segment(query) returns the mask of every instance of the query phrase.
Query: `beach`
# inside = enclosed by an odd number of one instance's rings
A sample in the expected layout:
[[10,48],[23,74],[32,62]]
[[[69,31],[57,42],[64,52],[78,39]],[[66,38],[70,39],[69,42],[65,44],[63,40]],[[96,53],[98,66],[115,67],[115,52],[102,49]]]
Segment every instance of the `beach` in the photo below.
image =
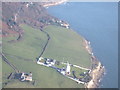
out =
[[48,7],[57,5],[67,2],[69,0],[60,0],[58,1],[52,2],[48,2],[43,4],[43,7]]

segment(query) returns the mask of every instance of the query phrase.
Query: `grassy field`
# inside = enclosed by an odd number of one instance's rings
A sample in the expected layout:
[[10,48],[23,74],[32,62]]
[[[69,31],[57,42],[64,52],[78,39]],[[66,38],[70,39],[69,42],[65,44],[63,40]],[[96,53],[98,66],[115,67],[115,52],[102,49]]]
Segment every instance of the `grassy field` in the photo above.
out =
[[58,61],[62,61],[66,62],[69,61],[70,63],[79,65],[85,67],[89,68],[91,64],[90,57],[90,56],[86,50],[83,46],[83,41],[82,37],[81,37],[75,32],[71,30],[60,27],[54,26],[49,26],[44,29],[44,30],[49,33],[49,34],[51,38],[47,48],[44,54],[43,53],[43,57],[56,59]]
[[[36,59],[39,55],[42,50],[43,46],[44,46],[47,39],[47,37],[44,33],[39,30],[34,29],[26,25],[21,25],[21,26],[24,31],[23,37],[22,40],[19,41],[14,43],[8,43],[7,41],[11,40],[16,38],[16,36],[11,37],[7,37],[3,38],[3,51],[10,62],[14,64],[20,71],[25,72],[32,72],[33,74],[33,80],[37,81],[35,82],[37,83],[33,86],[31,83],[25,82],[24,83],[17,80],[13,80],[4,87],[6,88],[10,88],[14,87],[19,88],[17,87],[25,88],[29,87],[30,88],[54,88],[80,88],[84,87],[84,86],[73,81],[63,76],[57,72],[56,71],[56,70],[42,66],[36,64]],[[50,36],[51,38],[47,48],[44,55],[43,56],[48,58],[52,58],[58,60],[58,61],[62,61],[64,57],[64,61],[68,61],[73,64],[77,64],[85,67],[89,67],[90,66],[90,62],[89,58],[90,58],[87,52],[83,47],[82,45],[82,41],[81,37],[74,32],[60,27],[53,26],[49,26],[44,29],[50,34]],[[3,67],[3,76],[2,78],[5,83],[7,80],[6,78],[9,73],[14,72],[11,68],[12,67],[8,66],[5,62],[1,63],[3,64],[2,69]]]
[[32,29],[32,28],[25,25],[20,26],[23,28],[24,32],[22,40],[15,43],[10,43],[6,42],[10,40],[8,39],[13,39],[13,37],[3,38],[3,52],[13,55],[20,56],[24,58],[24,59],[28,59],[35,60],[40,53],[45,44],[47,38],[46,35],[39,30]]

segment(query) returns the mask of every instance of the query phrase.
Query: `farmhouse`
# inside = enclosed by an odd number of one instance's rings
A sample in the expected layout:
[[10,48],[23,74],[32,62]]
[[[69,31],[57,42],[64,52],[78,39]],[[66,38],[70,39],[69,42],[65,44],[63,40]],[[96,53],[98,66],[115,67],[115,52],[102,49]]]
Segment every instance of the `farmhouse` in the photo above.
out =
[[20,79],[22,80],[20,81],[32,81],[32,73],[30,72],[29,74],[22,72],[21,75]]
[[39,64],[49,67],[49,66],[53,66],[55,64],[56,60],[46,58],[40,57],[37,62],[37,64]]
[[61,27],[62,26],[68,29],[69,28],[69,24],[65,23],[61,23]]

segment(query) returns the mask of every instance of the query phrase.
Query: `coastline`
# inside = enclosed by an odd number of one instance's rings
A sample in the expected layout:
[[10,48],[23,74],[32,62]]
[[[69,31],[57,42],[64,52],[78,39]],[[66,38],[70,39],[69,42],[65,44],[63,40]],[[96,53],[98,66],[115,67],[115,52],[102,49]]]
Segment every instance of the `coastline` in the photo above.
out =
[[68,1],[69,0],[60,0],[59,2],[55,1],[57,2],[52,2],[45,4],[43,4],[43,7],[46,7],[58,5],[64,3]]
[[[82,36],[83,40],[83,45],[88,52],[91,56],[91,61],[92,65],[91,66],[91,70],[89,74],[92,78],[88,83],[84,85],[86,89],[87,88],[98,88],[99,87],[100,79],[101,81],[103,74],[104,76],[105,71],[105,67],[103,66],[99,60],[97,60],[97,59],[94,55],[92,51],[91,44],[90,46],[90,41],[87,41],[84,36],[83,38]],[[61,0],[60,2],[56,2],[45,4],[44,3],[43,7],[46,7],[58,5],[63,3],[69,0]]]
[[87,88],[98,88],[99,86],[100,81],[102,77],[104,74],[105,69],[104,66],[101,66],[103,65],[99,62],[98,61],[98,66],[94,69],[92,70],[90,74],[92,77],[91,81],[90,81],[84,86]]
[[[103,75],[103,78],[101,73],[101,77],[98,81],[99,83],[100,81],[99,86],[100,88],[109,87],[117,87],[117,82],[116,82],[118,79],[117,75],[115,74],[117,69],[117,65],[115,61],[117,60],[117,55],[114,53],[112,52],[116,52],[117,47],[115,47],[117,45],[115,40],[114,44],[109,44],[110,39],[111,40],[113,41],[117,38],[114,37],[113,39],[112,37],[108,38],[106,38],[112,35],[116,35],[116,33],[111,34],[111,33],[107,33],[109,30],[106,26],[110,26],[108,24],[109,24],[108,20],[113,21],[111,20],[116,20],[114,19],[116,18],[112,19],[109,17],[105,18],[104,16],[99,17],[100,16],[95,15],[95,17],[92,13],[88,14],[84,14],[83,12],[82,14],[82,10],[86,10],[88,12],[90,11],[89,8],[89,7],[88,3],[87,6],[85,3],[84,5],[80,3],[81,4],[72,4],[68,2],[69,3],[64,3],[60,5],[47,7],[43,8],[41,4],[40,6],[43,10],[48,9],[48,13],[46,10],[47,15],[51,18],[49,19],[52,20],[59,21],[61,18],[61,22],[63,20],[67,21],[66,20],[70,23],[71,22],[72,22],[71,25],[72,31],[74,31],[78,33],[79,35],[83,35],[83,39],[81,43],[83,48],[87,54],[89,53],[85,50],[89,49],[85,43],[84,38],[85,40],[86,38],[86,42],[90,43],[87,40],[90,40],[93,52],[95,57],[97,58],[98,62],[102,62],[100,63],[106,66],[105,67],[101,65],[104,70],[105,71],[100,71],[105,73]],[[105,7],[101,7],[101,5],[104,5],[104,4],[101,3],[99,7],[99,5],[94,9],[94,7],[97,5],[95,4],[92,6],[90,6],[92,9],[90,10],[94,10],[96,11],[97,8],[101,9],[100,13],[104,12],[102,11],[106,12],[108,11],[107,9],[112,6],[107,6],[107,4],[106,2],[105,6],[106,5]],[[89,54],[89,58],[88,62],[91,64],[87,67],[90,68],[92,68],[92,63],[96,61],[92,61],[91,57]],[[95,22],[97,21],[92,22],[92,23],[88,21],[94,20],[93,19],[97,18],[98,16],[99,18],[97,19],[102,20],[102,19],[105,20],[97,23]],[[35,27],[34,24],[36,21],[34,22],[26,22],[34,28],[38,27],[39,28],[39,23],[37,24],[38,26]],[[99,26],[105,21],[106,23],[106,25],[104,28],[102,26],[102,30]],[[96,18],[90,18],[89,17],[85,19],[85,22],[83,22],[85,17],[87,17],[87,15],[91,16],[91,15]],[[115,16],[112,12],[114,10],[113,7],[112,8],[109,12],[110,14],[111,12],[110,16],[112,15]],[[49,25],[50,24],[48,20],[47,19],[47,24],[45,25],[43,22],[43,26],[45,26]],[[108,28],[113,28],[112,27],[115,29],[115,25],[111,24],[110,27]],[[72,14],[70,13],[74,13],[76,14],[74,15],[69,17],[68,16],[69,12],[71,16]],[[77,6],[79,12],[76,11],[74,6]],[[96,69],[95,67],[92,71],[94,72],[90,73],[93,75],[95,73],[94,70]],[[57,23],[51,23],[59,26],[61,24]],[[78,12],[78,18],[81,18],[81,19],[78,20],[76,17],[76,16]],[[95,33],[99,33],[103,34],[102,38],[101,35]],[[110,79],[110,77],[114,77],[114,80]],[[114,66],[112,67],[109,66],[112,64],[114,64]],[[86,89],[88,85],[89,88],[89,86],[90,84],[86,84]],[[88,8],[85,8],[80,6],[82,5]],[[110,29],[110,31],[111,32],[113,32],[113,29]],[[103,13],[106,15],[109,13]],[[61,16],[61,14],[64,14],[64,16]],[[81,16],[79,17],[80,12],[81,14]],[[114,47],[115,48],[111,48],[113,45]],[[40,28],[42,27],[42,24],[40,24],[41,27]],[[104,51],[106,51],[106,52],[104,55]],[[82,24],[82,27],[79,25]],[[115,5],[111,4],[109,5],[113,5],[113,6]],[[26,21],[30,21],[28,20],[26,19]],[[88,24],[90,24],[90,28],[89,26]],[[106,30],[103,29],[107,28]],[[86,63],[83,64],[87,65]],[[98,72],[96,73],[100,73],[101,72]],[[106,8],[106,10],[103,9]],[[68,17],[67,20],[66,17]],[[94,25],[94,27],[91,26]],[[78,58],[80,56],[79,54]],[[83,86],[82,86],[83,88],[85,87]],[[48,15],[51,14],[50,16]],[[98,31],[101,30],[103,31]],[[90,31],[92,32],[87,32]],[[105,82],[107,81],[108,83]],[[57,10],[57,14],[56,12]],[[58,18],[59,16],[60,18]],[[33,21],[32,19],[31,21]],[[107,36],[105,35],[107,34]],[[84,44],[84,48],[83,46]],[[80,64],[79,62],[78,64]],[[88,81],[90,82],[90,80]],[[93,82],[92,80],[91,82]],[[74,85],[73,87],[75,87]],[[74,11],[75,9],[75,12]],[[62,13],[63,12],[65,13]],[[100,30],[97,30],[98,29]],[[78,40],[79,42],[79,39]],[[78,48],[79,50],[79,47]]]
[[90,46],[90,41],[88,41],[83,37],[82,37],[84,41],[85,45],[84,45],[86,49],[91,56],[91,64],[92,62],[91,68],[91,72],[89,74],[92,78],[86,85],[85,83],[85,88],[98,88],[99,87],[100,79],[101,81],[103,74],[104,76],[105,71],[105,67],[103,66],[99,60],[97,60],[97,59],[94,55],[92,51],[91,44]]

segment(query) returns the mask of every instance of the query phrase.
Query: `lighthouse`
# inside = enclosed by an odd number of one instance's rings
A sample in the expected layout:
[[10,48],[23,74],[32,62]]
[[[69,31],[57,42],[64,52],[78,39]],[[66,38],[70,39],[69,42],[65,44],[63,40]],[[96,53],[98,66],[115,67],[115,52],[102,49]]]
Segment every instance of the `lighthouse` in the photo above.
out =
[[66,71],[66,75],[70,75],[70,65],[67,61]]

